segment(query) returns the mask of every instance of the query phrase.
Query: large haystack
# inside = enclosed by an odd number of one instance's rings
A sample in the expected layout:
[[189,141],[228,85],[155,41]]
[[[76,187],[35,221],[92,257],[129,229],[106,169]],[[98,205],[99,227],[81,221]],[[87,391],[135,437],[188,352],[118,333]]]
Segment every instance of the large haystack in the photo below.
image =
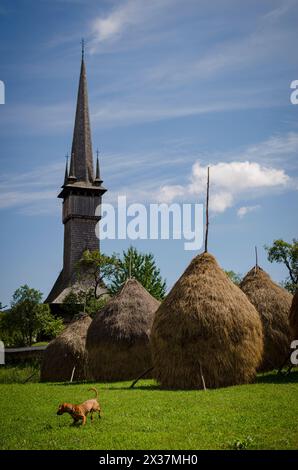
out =
[[92,378],[96,380],[103,380],[112,381],[132,379],[151,366],[151,356],[149,344],[149,334],[152,324],[154,314],[161,302],[152,297],[136,279],[128,279],[118,294],[108,302],[95,317],[88,331],[86,345],[89,357],[89,370]]
[[293,299],[290,311],[289,318],[291,334],[291,338],[292,340],[296,339],[297,341],[298,337],[298,289],[297,289],[293,298]]
[[80,381],[85,379],[87,375],[87,354],[85,346],[87,332],[92,320],[87,314],[78,314],[62,333],[58,337],[51,341],[46,349],[41,369],[41,381],[69,381],[71,377],[74,366],[75,370],[73,378],[74,381]]
[[240,287],[247,296],[250,301],[255,307],[259,314],[263,325],[264,343],[264,349],[262,362],[259,368],[260,371],[267,371],[280,367],[289,353],[290,341],[290,334],[288,317],[292,299],[292,295],[282,287],[273,282],[269,275],[260,267],[256,266],[247,273],[240,285]]
[[214,257],[208,253],[204,253],[195,257],[156,312],[151,334],[152,353],[154,366],[153,374],[159,383],[166,388],[181,389],[203,389],[203,375],[207,389],[251,382],[254,378],[256,369],[261,359],[263,346],[262,333],[262,328],[258,313],[238,287],[233,283],[218,265]]

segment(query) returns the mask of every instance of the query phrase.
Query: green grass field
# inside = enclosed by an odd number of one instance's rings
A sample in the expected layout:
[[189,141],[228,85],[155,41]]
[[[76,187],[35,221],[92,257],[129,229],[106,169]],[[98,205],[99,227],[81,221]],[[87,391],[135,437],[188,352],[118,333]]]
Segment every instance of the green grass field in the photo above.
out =
[[0,425],[0,449],[7,449],[194,449],[228,449],[240,447],[252,449],[296,449],[298,445],[298,404],[297,400],[298,386],[298,372],[294,371],[289,377],[281,377],[271,374],[258,378],[257,384],[205,391],[167,391],[158,389],[152,380],[140,381],[134,390],[128,389],[129,383],[97,384],[103,411],[102,420],[96,418],[92,424],[89,419],[85,427],[70,427],[72,421],[69,415],[57,416],[56,412],[59,402],[66,401],[78,403],[93,395],[88,390],[89,384],[51,384],[29,383],[24,385],[20,383],[0,385],[1,420]]

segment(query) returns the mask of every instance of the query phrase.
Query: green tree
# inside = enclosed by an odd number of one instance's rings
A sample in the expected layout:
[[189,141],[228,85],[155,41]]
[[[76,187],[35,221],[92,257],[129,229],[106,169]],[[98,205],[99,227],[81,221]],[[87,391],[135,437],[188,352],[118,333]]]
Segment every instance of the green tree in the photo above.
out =
[[89,295],[90,285],[92,286],[94,298],[98,299],[98,298],[105,293],[98,293],[98,287],[104,287],[109,284],[110,280],[114,277],[115,271],[119,263],[119,260],[115,254],[108,256],[96,250],[93,251],[85,250],[80,260],[76,266],[78,281],[82,292],[86,291],[86,295]]
[[69,313],[73,316],[83,310],[91,316],[97,312],[104,306],[107,301],[107,296],[101,296],[100,298],[96,298],[94,294],[94,288],[89,289],[73,291],[75,290],[71,290],[65,298],[63,302],[64,310]]
[[18,343],[18,336],[16,332],[11,327],[8,316],[9,316],[7,311],[5,312],[0,312],[0,340],[3,341],[6,346],[13,346],[13,345]]
[[231,281],[237,285],[239,285],[241,282],[242,278],[241,274],[237,273],[232,270],[226,270],[225,272],[227,275],[231,280]]
[[108,256],[96,250],[93,251],[85,250],[76,266],[76,279],[75,288],[71,289],[69,293],[65,298],[63,302],[65,311],[74,315],[82,310],[90,315],[96,313],[106,303],[108,291],[107,287],[114,273],[119,260],[115,254]]
[[284,264],[288,271],[289,275],[283,283],[284,287],[290,291],[290,292],[294,293],[297,287],[298,283],[298,239],[293,239],[291,244],[280,239],[273,241],[272,246],[265,246],[266,251],[269,262],[275,262]]
[[146,254],[138,252],[136,248],[130,247],[127,251],[123,251],[123,257],[119,261],[116,267],[117,268],[111,283],[110,289],[113,294],[117,293],[124,283],[129,277],[133,277],[139,281],[151,295],[161,301],[165,296],[166,290],[166,281],[162,279],[159,268],[157,267],[156,262],[152,253]]
[[16,342],[22,345],[32,345],[38,334],[53,337],[57,335],[63,328],[63,323],[62,319],[55,319],[51,314],[48,305],[41,303],[42,299],[42,293],[35,289],[31,288],[27,285],[23,285],[14,292],[11,304],[11,309],[6,313],[5,320],[6,329],[14,336]]

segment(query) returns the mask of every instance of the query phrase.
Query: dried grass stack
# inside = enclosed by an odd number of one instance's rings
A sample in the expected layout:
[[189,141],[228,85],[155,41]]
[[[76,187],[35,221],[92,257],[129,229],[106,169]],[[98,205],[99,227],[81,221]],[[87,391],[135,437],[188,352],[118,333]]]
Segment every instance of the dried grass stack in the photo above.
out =
[[149,334],[152,324],[154,314],[160,303],[146,291],[144,287],[135,279],[128,279],[118,294],[109,301],[93,320],[88,332],[86,345],[89,357],[89,369],[91,376],[94,380],[104,380],[108,381],[129,380],[134,378],[151,366],[151,356],[149,342]]
[[195,257],[156,312],[151,334],[152,353],[154,366],[153,373],[158,382],[165,388],[178,389],[203,389],[203,375],[207,389],[251,382],[254,378],[256,371],[261,359],[263,346],[261,321],[258,314],[247,298],[236,285],[232,283],[228,277],[218,265],[215,258],[210,253],[204,253]]
[[290,341],[289,319],[288,318],[292,300],[292,295],[282,287],[273,282],[269,275],[260,267],[256,266],[247,273],[240,285],[240,287],[247,296],[250,301],[255,307],[259,314],[263,325],[264,343],[264,350],[262,362],[259,369],[261,371],[267,371],[279,368],[289,353]]
[[297,289],[293,298],[293,299],[290,311],[289,318],[291,333],[291,339],[298,339],[298,289]]
[[57,382],[70,380],[74,366],[75,370],[73,380],[78,382],[87,378],[87,365],[86,338],[87,332],[92,320],[87,314],[82,313],[75,316],[73,320],[59,336],[50,342],[45,351],[41,369],[41,381],[46,381]]

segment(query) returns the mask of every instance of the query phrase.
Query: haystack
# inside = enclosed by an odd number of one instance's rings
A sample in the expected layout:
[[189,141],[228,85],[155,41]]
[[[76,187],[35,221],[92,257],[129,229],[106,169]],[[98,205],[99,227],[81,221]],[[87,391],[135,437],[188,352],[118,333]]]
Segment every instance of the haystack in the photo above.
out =
[[298,339],[298,289],[297,289],[293,298],[289,316],[289,320],[291,333],[291,340]]
[[165,388],[180,389],[202,389],[205,381],[207,389],[251,382],[255,376],[256,369],[261,360],[263,344],[262,337],[262,328],[258,313],[238,287],[233,283],[218,265],[215,258],[210,253],[204,253],[194,258],[186,270],[174,286],[155,314],[151,335],[152,354],[154,367],[153,373],[158,382]]
[[256,266],[247,273],[240,285],[240,287],[247,296],[250,301],[255,307],[259,314],[263,325],[264,343],[264,349],[262,362],[259,368],[260,371],[266,371],[279,368],[287,356],[289,351],[290,343],[290,334],[288,317],[292,299],[292,295],[282,287],[273,282],[269,275],[260,267]]
[[50,342],[45,351],[41,369],[41,381],[69,381],[75,366],[73,381],[80,381],[86,379],[87,373],[87,354],[85,346],[87,332],[92,320],[87,314],[82,313],[75,316],[73,320],[59,336]]
[[89,357],[89,370],[92,378],[96,380],[104,380],[111,381],[132,379],[151,366],[151,357],[149,343],[149,336],[154,314],[160,304],[156,299],[152,297],[136,279],[128,279],[118,294],[109,301],[97,314],[92,322],[88,331],[86,345]]

